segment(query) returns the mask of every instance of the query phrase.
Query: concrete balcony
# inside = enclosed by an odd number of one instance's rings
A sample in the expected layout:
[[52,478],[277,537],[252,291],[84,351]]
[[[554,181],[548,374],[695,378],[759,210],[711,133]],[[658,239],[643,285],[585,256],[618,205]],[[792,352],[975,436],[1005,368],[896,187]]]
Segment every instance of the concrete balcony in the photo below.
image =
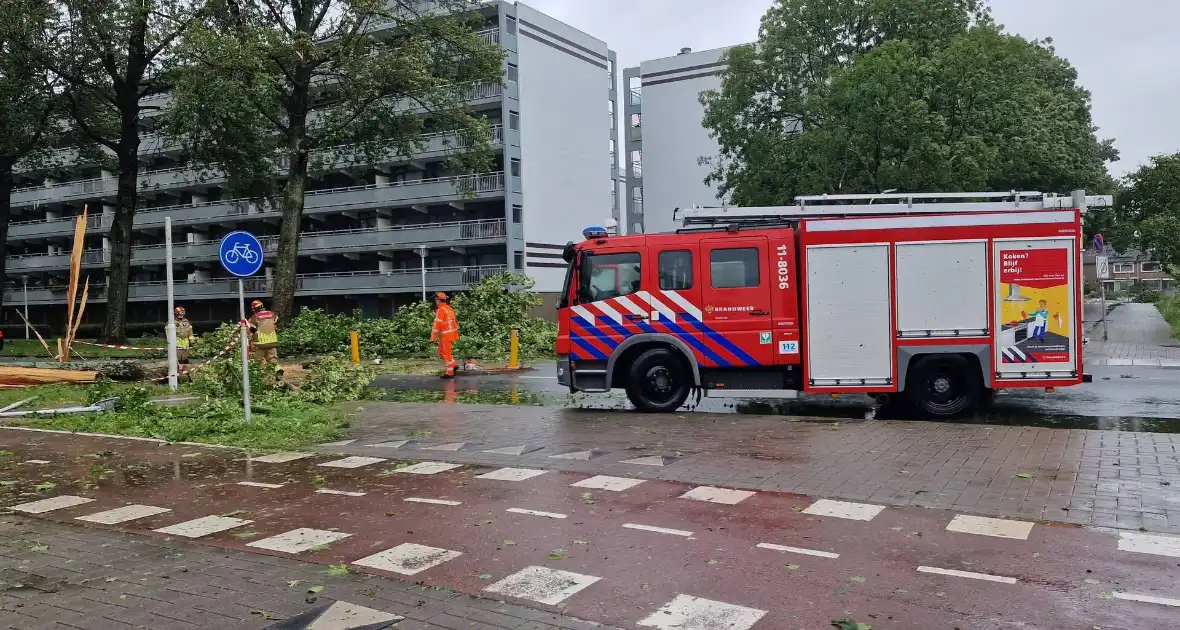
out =
[[[419,268],[386,272],[370,271],[346,273],[304,274],[297,278],[297,295],[309,296],[322,295],[349,295],[403,293],[419,293],[422,289],[422,276]],[[428,290],[457,291],[466,289],[487,277],[505,272],[506,265],[479,266],[427,269],[426,284]],[[189,301],[207,299],[237,299],[237,280],[219,278],[197,282],[174,282],[174,293],[176,301]],[[129,300],[133,302],[162,301],[166,299],[166,282],[133,282],[130,286]],[[29,288],[28,303],[32,305],[64,303],[66,298],[65,285],[46,288]],[[273,279],[261,278],[244,280],[244,291],[248,297],[268,297],[273,291]],[[104,302],[106,298],[105,286],[91,284],[88,298],[89,302]],[[5,302],[11,304],[24,303],[21,287],[5,291]]]
[[[421,210],[431,204],[462,203],[466,201],[497,198],[504,195],[505,183],[503,171],[480,174],[394,182],[312,191],[305,196],[305,214],[322,214],[354,210],[419,206]],[[282,216],[279,208],[245,199],[235,199],[193,204],[188,204],[142,209],[136,214],[134,226],[138,229],[163,227],[165,217],[170,217],[176,226],[236,222],[251,219],[276,218]],[[68,236],[72,234],[75,217],[59,219],[13,223],[10,227],[9,240]],[[110,228],[113,216],[96,214],[88,217],[88,229],[102,231]]]
[[[14,190],[11,196],[11,204],[15,207],[46,203],[56,203],[74,200],[101,198],[112,198],[117,194],[118,186],[117,176],[112,176],[73,181],[45,186],[28,187]],[[209,185],[226,182],[226,178],[224,174],[214,169],[194,169],[188,166],[143,172],[139,176],[139,187],[140,191],[165,190],[197,185]]]

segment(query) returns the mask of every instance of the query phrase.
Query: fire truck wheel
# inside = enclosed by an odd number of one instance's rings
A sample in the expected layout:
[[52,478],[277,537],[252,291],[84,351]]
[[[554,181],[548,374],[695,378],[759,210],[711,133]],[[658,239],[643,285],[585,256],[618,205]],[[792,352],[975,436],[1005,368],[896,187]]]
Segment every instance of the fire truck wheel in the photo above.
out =
[[916,410],[928,416],[944,418],[961,416],[975,410],[984,396],[978,366],[962,356],[950,354],[924,356],[917,360],[910,370],[905,392]]
[[672,351],[664,348],[659,348],[645,351],[633,362],[629,372],[626,390],[629,399],[638,410],[644,412],[671,412],[683,405],[689,394],[692,383],[683,359]]

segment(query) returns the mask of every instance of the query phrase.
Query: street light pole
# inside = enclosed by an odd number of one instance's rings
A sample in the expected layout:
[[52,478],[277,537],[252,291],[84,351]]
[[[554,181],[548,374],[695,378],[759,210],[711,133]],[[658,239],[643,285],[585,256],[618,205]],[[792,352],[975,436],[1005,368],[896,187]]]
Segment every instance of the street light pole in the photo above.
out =
[[427,249],[425,245],[418,245],[417,250],[420,256],[421,264],[421,292],[423,301],[427,301],[426,274],[426,263]]
[[30,329],[28,321],[28,296],[27,291],[28,275],[23,273],[22,280],[24,303],[25,334],[25,340],[30,339]]

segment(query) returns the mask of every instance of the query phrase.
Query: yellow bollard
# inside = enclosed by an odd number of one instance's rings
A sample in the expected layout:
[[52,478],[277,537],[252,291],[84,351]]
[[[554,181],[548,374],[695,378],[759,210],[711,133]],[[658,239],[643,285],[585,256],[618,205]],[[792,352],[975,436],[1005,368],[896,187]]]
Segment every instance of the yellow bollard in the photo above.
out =
[[519,368],[519,329],[512,329],[510,335],[510,355],[509,368],[514,370]]
[[359,365],[360,363],[359,341],[358,332],[356,331],[350,331],[351,356],[353,365]]

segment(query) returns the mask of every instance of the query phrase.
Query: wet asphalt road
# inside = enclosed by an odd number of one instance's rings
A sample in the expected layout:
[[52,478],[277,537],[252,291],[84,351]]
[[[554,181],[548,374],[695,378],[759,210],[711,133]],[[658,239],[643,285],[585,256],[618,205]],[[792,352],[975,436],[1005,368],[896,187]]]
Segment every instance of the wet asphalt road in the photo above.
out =
[[[1094,366],[1086,369],[1094,376],[1094,382],[1046,393],[1042,390],[1017,390],[1001,392],[988,412],[960,421],[991,424],[1086,429],[1180,433],[1180,399],[1175,393],[1180,382],[1180,368]],[[528,393],[542,404],[598,409],[631,409],[622,392],[607,394],[571,394],[556,381],[555,366],[539,364],[530,373],[503,375],[461,376],[452,382],[432,376],[381,376],[373,383],[376,387],[392,391],[394,396],[409,390],[498,393]],[[705,398],[694,410],[708,412],[817,417],[837,419],[860,419],[873,409],[873,401],[866,396],[848,395],[836,399],[826,396],[805,396],[792,400],[770,400]],[[876,414],[878,418],[904,417],[892,409],[882,409]]]

